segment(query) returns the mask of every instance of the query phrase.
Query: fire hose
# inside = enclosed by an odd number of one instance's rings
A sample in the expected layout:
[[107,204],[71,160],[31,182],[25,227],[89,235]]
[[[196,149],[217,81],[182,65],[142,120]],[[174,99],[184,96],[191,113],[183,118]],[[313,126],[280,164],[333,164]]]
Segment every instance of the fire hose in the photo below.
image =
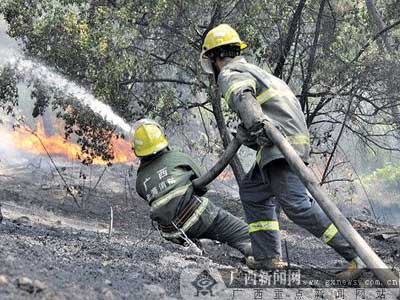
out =
[[[264,123],[265,132],[273,143],[277,146],[285,158],[291,168],[299,177],[310,193],[347,241],[353,248],[370,270],[374,273],[384,286],[391,288],[399,286],[399,277],[393,273],[354,228],[333,202],[329,198],[326,191],[322,188],[314,175],[279,130],[270,123]],[[228,146],[225,152],[220,159],[211,170],[201,177],[193,181],[194,188],[198,188],[206,185],[218,176],[227,165],[239,149],[241,145],[240,141],[235,137]],[[400,289],[395,293],[400,300]]]
[[229,144],[225,150],[223,154],[218,161],[210,170],[200,177],[192,181],[193,187],[196,189],[200,189],[205,186],[212,182],[226,167],[237,152],[241,146],[241,142],[235,137]]

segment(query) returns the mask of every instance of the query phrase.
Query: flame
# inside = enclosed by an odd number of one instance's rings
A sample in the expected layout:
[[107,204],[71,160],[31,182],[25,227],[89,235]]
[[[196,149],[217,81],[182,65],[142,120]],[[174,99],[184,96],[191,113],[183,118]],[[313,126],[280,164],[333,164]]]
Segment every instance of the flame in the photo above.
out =
[[[37,129],[34,131],[26,126],[22,126],[10,131],[4,128],[0,128],[0,134],[3,140],[8,140],[14,145],[16,149],[26,153],[37,155],[47,155],[46,151],[52,155],[65,158],[69,160],[77,160],[83,156],[79,145],[70,141],[65,140],[61,134],[51,135],[47,135],[44,129],[43,120],[40,119],[37,123]],[[120,138],[112,137],[111,144],[114,151],[114,159],[110,162],[115,163],[124,163],[133,162],[135,156],[131,148],[130,143]],[[95,158],[92,164],[104,165],[108,163],[100,158]],[[60,126],[55,125],[56,131],[60,131]]]

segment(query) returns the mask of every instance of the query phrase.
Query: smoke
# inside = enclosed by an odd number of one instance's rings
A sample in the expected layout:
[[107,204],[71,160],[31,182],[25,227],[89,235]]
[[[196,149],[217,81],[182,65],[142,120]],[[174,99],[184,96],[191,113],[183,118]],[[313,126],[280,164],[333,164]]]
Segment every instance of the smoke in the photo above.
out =
[[[0,144],[0,157],[1,173],[3,174],[5,170],[4,167],[15,166],[26,163],[29,159],[29,156],[23,153],[17,149],[13,139],[12,138],[13,129],[7,127],[3,124],[0,128],[1,143]],[[7,119],[7,117],[0,113],[1,120]]]
[[8,27],[8,26],[5,20],[0,16],[0,65],[6,63],[8,57],[14,56],[19,54],[20,53],[17,41],[8,36],[6,32]]
[[[131,128],[124,120],[112,111],[111,107],[97,100],[89,91],[74,83],[40,63],[23,58],[17,42],[6,35],[7,23],[0,17],[0,65],[9,64],[15,69],[18,75],[28,80],[37,80],[47,87],[59,90],[67,96],[71,96],[90,108],[106,120],[129,134]],[[387,215],[388,222],[399,223],[400,205],[396,197],[387,192],[385,186],[381,185],[371,188],[350,190],[347,195],[338,197],[340,201],[350,203],[350,207],[358,215],[364,207],[371,210],[368,203],[372,201],[378,215]],[[207,169],[211,167],[213,163],[209,156],[215,157],[215,153],[206,151],[206,147],[216,148],[215,144],[220,138],[210,125],[206,133],[199,122],[194,126],[194,120],[189,120],[180,127],[182,132],[177,132],[171,143],[176,145],[182,150],[200,158],[201,164]],[[361,155],[354,142],[344,138],[341,144],[348,156],[342,159],[354,163],[355,167],[360,174],[378,168],[378,162],[372,162],[373,158],[366,158],[367,155]],[[0,159],[4,161],[17,155],[12,141],[3,136],[0,145]],[[243,162],[254,163],[254,153],[242,153]],[[232,182],[226,190],[234,194],[231,188],[237,185]],[[381,155],[375,155],[377,161],[388,159]],[[336,187],[329,186],[329,190],[336,192]],[[217,185],[218,190],[225,189],[225,186]],[[398,162],[398,157],[392,159]],[[190,147],[184,146],[190,143]],[[322,162],[323,167],[326,162]],[[347,184],[345,189],[349,189]]]

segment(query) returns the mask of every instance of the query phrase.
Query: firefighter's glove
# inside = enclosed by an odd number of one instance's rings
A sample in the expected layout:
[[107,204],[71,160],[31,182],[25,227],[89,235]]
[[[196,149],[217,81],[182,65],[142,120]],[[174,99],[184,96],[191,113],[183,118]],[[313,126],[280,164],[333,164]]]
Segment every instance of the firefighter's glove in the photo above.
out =
[[232,132],[232,135],[242,144],[251,148],[258,145],[255,137],[251,136],[249,131],[245,128],[243,123],[241,123],[235,132]]
[[286,137],[286,136],[282,128],[279,124],[276,124],[267,120],[262,120],[264,121],[258,122],[249,129],[251,137],[252,136],[256,138],[257,144],[261,146],[265,146],[269,147],[273,146],[273,143],[267,134],[265,128],[265,123],[269,122],[277,129],[278,129],[283,136]]
[[256,143],[260,146],[263,146],[270,147],[274,145],[268,136],[265,131],[264,124],[263,122],[258,122],[252,126],[249,130],[250,136],[251,138],[255,139]]

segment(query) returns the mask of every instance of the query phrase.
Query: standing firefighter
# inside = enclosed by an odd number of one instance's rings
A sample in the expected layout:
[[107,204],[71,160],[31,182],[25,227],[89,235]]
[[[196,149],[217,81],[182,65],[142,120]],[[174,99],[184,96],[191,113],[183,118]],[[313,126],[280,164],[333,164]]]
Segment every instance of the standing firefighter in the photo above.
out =
[[191,181],[201,176],[201,170],[191,157],[180,152],[169,149],[167,140],[160,125],[153,121],[144,118],[134,125],[134,135],[133,148],[136,156],[140,158],[140,164],[137,175],[136,189],[138,194],[151,205],[151,219],[157,222],[162,236],[166,239],[179,244],[191,243],[192,238],[198,239],[205,238],[219,241],[225,243],[238,250],[246,257],[252,255],[250,237],[248,233],[248,227],[246,223],[221,208],[217,207],[207,198],[203,196],[207,190],[194,190]]
[[232,110],[237,113],[243,123],[242,134],[250,137],[245,144],[257,148],[256,162],[240,184],[240,194],[249,227],[254,256],[252,259],[247,259],[247,265],[253,269],[283,268],[286,264],[281,260],[281,239],[274,201],[278,201],[288,217],[297,224],[305,228],[314,235],[333,248],[349,262],[348,268],[341,273],[339,277],[353,278],[359,275],[365,266],[316,202],[308,196],[305,186],[298,177],[291,169],[280,151],[269,139],[264,130],[263,122],[270,122],[281,131],[306,164],[309,159],[310,146],[308,129],[299,102],[285,82],[254,65],[247,62],[240,54],[247,46],[240,38],[237,32],[228,25],[222,24],[209,31],[204,40],[201,56],[201,63],[203,68],[207,73],[215,75],[221,96],[225,99]]

